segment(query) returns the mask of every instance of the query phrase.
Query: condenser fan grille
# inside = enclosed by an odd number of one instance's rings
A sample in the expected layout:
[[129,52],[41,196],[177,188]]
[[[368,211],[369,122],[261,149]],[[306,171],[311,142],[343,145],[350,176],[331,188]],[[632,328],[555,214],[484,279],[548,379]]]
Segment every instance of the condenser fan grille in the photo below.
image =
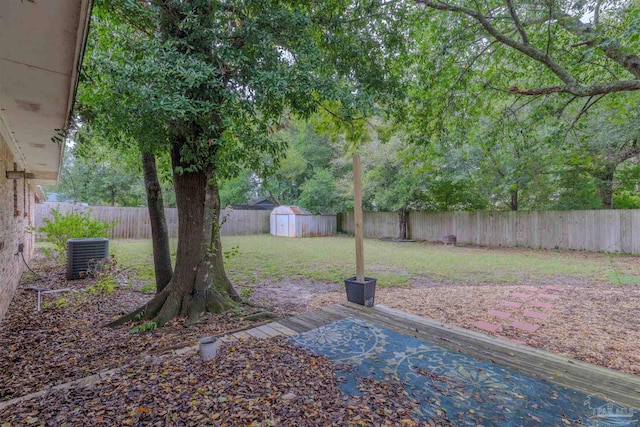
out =
[[109,240],[106,238],[84,238],[80,239],[71,239],[67,240],[68,246],[66,279],[78,279],[93,275],[101,270],[102,264],[108,257],[108,246]]

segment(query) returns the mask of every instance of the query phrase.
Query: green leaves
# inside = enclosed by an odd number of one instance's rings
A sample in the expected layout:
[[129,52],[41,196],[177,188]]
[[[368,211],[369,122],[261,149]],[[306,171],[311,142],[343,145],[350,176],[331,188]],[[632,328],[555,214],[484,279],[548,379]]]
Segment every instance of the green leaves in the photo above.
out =
[[44,218],[44,225],[33,230],[44,235],[42,240],[52,244],[58,256],[62,259],[66,259],[67,240],[73,238],[95,238],[106,237],[109,229],[113,227],[116,223],[106,223],[92,218],[89,213],[71,212],[63,214],[57,210],[53,209],[51,211],[52,219]]
[[[325,100],[341,103],[345,118],[370,110],[373,100],[364,89],[381,79],[375,53],[380,44],[375,35],[360,31],[372,20],[351,21],[367,11],[367,7],[353,9],[339,3],[313,6],[303,3],[251,0],[231,8],[222,3],[165,1],[161,8],[153,5],[142,10],[138,3],[122,0],[112,4],[97,1],[83,80],[87,84],[80,90],[80,112],[105,134],[124,132],[146,150],[165,149],[171,140],[184,138],[183,161],[197,169],[214,164],[218,178],[234,177],[241,167],[259,167],[263,152],[277,159],[285,146],[276,138],[268,137],[287,111],[307,117]],[[325,22],[318,18],[329,6],[337,21]],[[350,125],[349,140],[361,140],[364,134]],[[366,63],[355,64],[362,53],[368,58]],[[395,36],[392,43],[399,44],[401,39]]]

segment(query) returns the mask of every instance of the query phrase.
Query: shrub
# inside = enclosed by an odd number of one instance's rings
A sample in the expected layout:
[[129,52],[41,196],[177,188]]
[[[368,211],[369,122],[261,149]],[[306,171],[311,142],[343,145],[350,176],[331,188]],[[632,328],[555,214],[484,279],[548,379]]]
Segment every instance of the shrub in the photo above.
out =
[[254,289],[253,287],[248,287],[240,290],[240,295],[241,299],[245,301],[249,301],[250,298],[253,293]]
[[46,309],[50,307],[54,307],[62,309],[66,309],[69,305],[70,302],[68,298],[63,297],[61,297],[52,302],[44,302],[43,304],[43,308]]
[[[93,218],[87,213],[71,212],[64,215],[57,210],[51,210],[52,219],[44,219],[45,225],[37,228],[37,232],[45,234],[42,240],[53,245],[54,255],[49,251],[44,251],[46,255],[51,256],[56,255],[62,258],[66,257],[67,245],[67,240],[73,238],[99,238],[107,236],[107,231],[114,226],[116,222],[107,223]],[[32,227],[30,231],[34,230]]]
[[613,194],[613,207],[616,209],[636,209],[640,208],[640,196],[629,191],[620,191]]
[[94,295],[105,294],[110,294],[114,292],[117,288],[117,284],[115,279],[112,275],[108,275],[101,278],[96,281],[95,285],[88,286],[87,289],[90,293]]

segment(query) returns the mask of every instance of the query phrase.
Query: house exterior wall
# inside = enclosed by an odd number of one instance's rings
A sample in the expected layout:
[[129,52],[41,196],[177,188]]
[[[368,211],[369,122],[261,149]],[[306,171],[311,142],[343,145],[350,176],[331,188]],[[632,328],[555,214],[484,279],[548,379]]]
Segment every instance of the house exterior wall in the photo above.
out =
[[29,262],[33,253],[34,243],[34,236],[26,233],[25,228],[33,223],[35,208],[34,188],[24,179],[7,179],[6,172],[21,169],[15,165],[15,160],[7,144],[0,135],[0,321],[2,320],[14,294],[22,274],[26,268],[20,256],[16,255],[19,243],[23,243],[25,260]]

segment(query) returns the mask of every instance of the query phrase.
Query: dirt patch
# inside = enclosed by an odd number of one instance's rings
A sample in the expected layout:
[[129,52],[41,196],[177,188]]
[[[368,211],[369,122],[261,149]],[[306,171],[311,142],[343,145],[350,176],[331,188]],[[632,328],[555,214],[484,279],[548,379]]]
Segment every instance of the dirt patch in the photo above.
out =
[[273,308],[274,311],[282,315],[290,315],[297,314],[308,311],[310,301],[316,296],[323,294],[337,291],[342,288],[340,284],[302,279],[286,278],[278,281],[263,281],[250,287],[251,291],[250,301],[253,303]]

